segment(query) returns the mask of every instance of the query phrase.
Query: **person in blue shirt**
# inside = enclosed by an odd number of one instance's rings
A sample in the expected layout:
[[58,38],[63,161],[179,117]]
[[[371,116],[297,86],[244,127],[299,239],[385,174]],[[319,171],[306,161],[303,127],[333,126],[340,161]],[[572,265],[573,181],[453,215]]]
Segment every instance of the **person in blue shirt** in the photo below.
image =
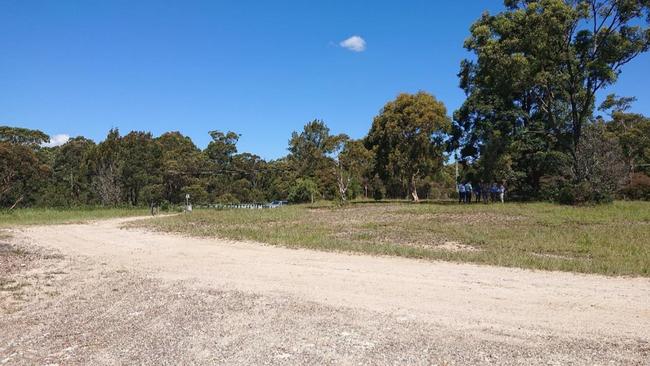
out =
[[468,180],[467,183],[465,185],[465,201],[466,203],[470,204],[472,199],[472,185]]
[[464,202],[465,200],[465,185],[461,182],[459,182],[457,188],[459,196],[459,204]]
[[496,182],[494,182],[491,187],[490,190],[490,197],[492,202],[496,202],[497,198],[498,190],[499,190]]

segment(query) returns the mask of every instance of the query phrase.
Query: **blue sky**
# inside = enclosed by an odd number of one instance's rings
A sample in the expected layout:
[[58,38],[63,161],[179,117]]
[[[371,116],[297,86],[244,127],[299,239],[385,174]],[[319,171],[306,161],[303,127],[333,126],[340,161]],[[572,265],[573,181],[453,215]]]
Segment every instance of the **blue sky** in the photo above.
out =
[[[40,129],[50,134],[82,135],[100,141],[111,127],[118,127],[123,134],[131,130],[148,130],[156,135],[175,129],[190,136],[202,148],[208,143],[208,130],[232,130],[242,134],[238,150],[252,152],[268,159],[284,156],[290,134],[314,118],[324,119],[334,133],[344,132],[359,138],[367,133],[373,117],[385,103],[401,92],[428,91],[445,103],[450,114],[462,103],[464,96],[458,85],[457,73],[460,61],[468,55],[462,46],[470,25],[485,9],[495,13],[503,7],[501,0],[433,1],[216,1],[168,1],[158,0],[64,1],[0,0],[0,124]],[[617,85],[606,92],[637,96],[634,111],[650,115],[650,57],[647,53],[629,64]],[[361,52],[341,47],[340,42],[356,35],[366,40],[365,49]]]

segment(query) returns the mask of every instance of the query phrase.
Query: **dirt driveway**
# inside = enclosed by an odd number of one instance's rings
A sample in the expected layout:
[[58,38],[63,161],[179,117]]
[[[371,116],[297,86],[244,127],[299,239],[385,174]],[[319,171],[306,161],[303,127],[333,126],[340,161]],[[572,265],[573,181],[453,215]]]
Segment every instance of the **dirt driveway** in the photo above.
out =
[[641,278],[620,278],[531,271],[505,268],[286,249],[259,244],[200,239],[119,228],[125,219],[84,224],[32,227],[14,232],[14,245],[61,254],[63,259],[40,263],[20,276],[34,283],[18,310],[2,314],[0,340],[0,362],[24,364],[39,363],[158,364],[162,363],[231,364],[650,364],[650,280]]

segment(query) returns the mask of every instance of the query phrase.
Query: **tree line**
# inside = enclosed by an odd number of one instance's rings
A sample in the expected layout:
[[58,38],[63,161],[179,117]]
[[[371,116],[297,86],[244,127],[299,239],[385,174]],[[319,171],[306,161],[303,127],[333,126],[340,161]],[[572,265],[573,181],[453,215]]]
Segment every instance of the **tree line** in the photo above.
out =
[[356,140],[344,134],[333,135],[323,120],[307,122],[302,131],[293,132],[288,143],[288,154],[283,158],[267,161],[256,155],[238,151],[237,145],[240,135],[234,132],[210,131],[211,140],[205,149],[199,149],[190,138],[176,131],[154,137],[150,132],[134,131],[122,136],[117,129],[110,130],[104,140],[98,143],[83,137],[75,137],[58,147],[44,147],[49,137],[40,131],[14,127],[0,127],[0,204],[4,207],[41,206],[119,205],[180,204],[188,193],[194,203],[267,202],[273,200],[288,200],[294,202],[305,202],[317,199],[337,199],[343,201],[360,197],[412,197],[419,200],[418,191],[439,196],[453,187],[453,176],[442,174],[445,144],[444,137],[451,126],[445,107],[431,95],[421,92],[415,95],[403,94],[386,105],[374,123],[367,138]]
[[[205,149],[198,148],[189,137],[170,131],[157,137],[145,131],[133,131],[123,135],[115,128],[100,143],[78,136],[59,147],[43,147],[49,138],[44,132],[15,127],[0,127],[0,207],[37,206],[178,204],[189,193],[195,203],[263,202],[280,199],[301,203],[323,198],[345,201],[359,197],[388,198],[444,198],[455,194],[456,180],[505,183],[510,198],[524,200],[549,200],[567,203],[605,202],[617,197],[650,199],[650,119],[630,111],[634,98],[609,95],[599,107],[595,102],[602,91],[616,82],[624,66],[650,47],[650,2],[641,0],[505,0],[506,10],[495,15],[484,13],[472,26],[464,47],[474,56],[461,62],[459,81],[467,99],[450,119],[443,103],[425,92],[401,94],[385,105],[373,120],[368,134],[360,139],[332,134],[323,120],[313,120],[290,136],[287,156],[269,162],[251,153],[239,153],[237,132],[209,131],[211,141]],[[454,160],[460,164],[460,176],[456,178]]]

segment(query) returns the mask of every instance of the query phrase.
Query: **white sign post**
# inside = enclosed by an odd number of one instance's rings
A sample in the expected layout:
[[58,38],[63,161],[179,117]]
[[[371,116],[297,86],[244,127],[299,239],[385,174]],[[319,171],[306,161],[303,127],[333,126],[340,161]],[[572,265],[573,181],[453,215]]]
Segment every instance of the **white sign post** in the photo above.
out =
[[190,195],[188,192],[185,197],[186,199],[186,212],[190,212],[192,211],[192,207],[189,202],[190,196]]

